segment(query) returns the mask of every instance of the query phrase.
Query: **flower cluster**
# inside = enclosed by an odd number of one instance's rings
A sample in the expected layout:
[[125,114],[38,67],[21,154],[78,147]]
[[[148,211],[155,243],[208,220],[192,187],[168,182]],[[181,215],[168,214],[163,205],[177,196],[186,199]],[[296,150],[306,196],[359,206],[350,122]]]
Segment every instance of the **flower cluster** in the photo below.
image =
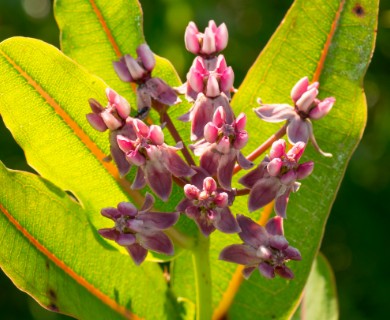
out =
[[[325,155],[318,146],[313,134],[311,119],[320,119],[330,111],[335,101],[332,97],[318,100],[318,81],[310,85],[307,77],[300,79],[290,92],[295,107],[284,104],[262,104],[254,110],[261,119],[272,122],[286,121],[286,131],[291,147],[282,139],[266,143],[270,151],[253,170],[243,175],[238,182],[246,188],[238,189],[232,185],[233,175],[239,169],[250,169],[255,165],[241,153],[250,137],[245,129],[247,117],[244,113],[235,116],[230,101],[233,92],[234,72],[220,52],[227,46],[228,34],[225,24],[218,26],[211,20],[204,32],[200,32],[194,22],[190,22],[185,32],[185,47],[196,56],[187,75],[187,81],[181,87],[173,89],[161,79],[151,77],[156,61],[147,44],[141,44],[137,49],[138,59],[127,54],[113,65],[121,80],[136,83],[138,117],[130,117],[130,104],[112,89],[106,91],[108,102],[106,108],[94,99],[89,100],[92,112],[87,115],[88,122],[98,131],[110,130],[111,155],[123,177],[133,166],[138,168],[131,187],[139,190],[147,185],[163,202],[170,199],[173,181],[181,188],[183,197],[176,206],[176,212],[153,212],[154,197],[147,193],[143,207],[138,211],[131,203],[123,202],[116,208],[103,208],[101,214],[115,222],[115,227],[99,230],[100,234],[126,248],[137,265],[145,260],[148,250],[171,255],[174,249],[171,239],[166,235],[178,233],[161,231],[173,227],[180,215],[195,222],[202,237],[207,237],[216,231],[231,234],[237,233],[243,243],[227,246],[220,254],[220,259],[244,265],[243,274],[247,279],[256,268],[268,279],[278,275],[287,279],[293,278],[293,273],[285,264],[290,260],[300,260],[301,256],[298,250],[289,245],[283,231],[283,222],[287,215],[287,206],[291,193],[299,191],[300,181],[312,173],[314,166],[313,161],[299,162],[310,139],[315,149]],[[155,124],[146,125],[138,115],[153,108],[159,112],[161,119],[167,119],[168,106],[178,103],[176,92],[184,95],[192,105],[189,111],[178,119],[191,122],[190,140],[194,142],[190,147],[194,155],[199,157],[198,167],[185,147],[179,133],[167,122],[167,128],[178,143],[174,146],[165,144],[163,126]],[[263,227],[244,215],[230,210],[237,196],[248,195],[248,211],[252,212],[274,201],[275,216]],[[179,155],[179,151],[183,152],[185,160]]]

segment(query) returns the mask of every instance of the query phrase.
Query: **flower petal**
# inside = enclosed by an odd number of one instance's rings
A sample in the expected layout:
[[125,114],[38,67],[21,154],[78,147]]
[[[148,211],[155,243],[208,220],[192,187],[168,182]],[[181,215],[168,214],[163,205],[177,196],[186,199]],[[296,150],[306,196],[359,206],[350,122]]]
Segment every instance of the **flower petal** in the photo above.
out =
[[280,217],[276,216],[268,221],[265,227],[268,233],[272,235],[284,235],[283,224],[283,219]]
[[257,267],[247,267],[242,270],[242,274],[245,279],[249,279],[250,276],[256,268]]
[[147,164],[145,168],[144,167],[145,178],[148,184],[158,197],[164,201],[167,201],[171,193],[172,189],[172,176],[170,172],[166,169],[160,170],[156,168],[154,164]]
[[291,269],[290,270],[287,266],[283,265],[284,266],[277,266],[275,269],[275,273],[276,273],[281,277],[287,279],[293,279],[294,277],[294,275]]
[[309,120],[308,122],[309,136],[311,143],[312,141],[313,146],[317,152],[318,152],[322,155],[326,157],[332,157],[332,155],[331,153],[327,153],[321,150],[317,143],[313,132],[312,124]]
[[290,188],[287,188],[286,192],[285,192],[281,195],[277,196],[275,200],[275,206],[274,208],[277,215],[283,218],[286,218],[286,210],[289,199],[289,197],[291,190]]
[[136,176],[134,180],[132,186],[131,184],[131,189],[139,190],[140,189],[144,188],[146,184],[145,176],[144,172],[141,167],[138,167],[137,170]]
[[168,105],[173,105],[178,103],[181,101],[176,94],[176,93],[173,88],[169,86],[166,82],[159,78],[152,78],[148,80],[147,80],[145,84],[148,92],[152,98],[163,104]]
[[178,177],[184,177],[191,176],[195,174],[195,171],[189,167],[186,163],[176,152],[176,151],[171,148],[165,148],[164,151],[163,155],[164,159],[164,163],[166,167],[169,171],[171,173],[175,176]]
[[280,188],[280,183],[278,179],[273,177],[264,178],[259,180],[253,187],[250,192],[248,202],[248,208],[250,212],[254,211],[258,209],[271,202],[276,196]]
[[159,212],[145,212],[140,214],[139,214],[136,219],[142,221],[143,221],[143,225],[145,228],[154,229],[166,229],[174,225],[177,221],[179,217],[179,213],[177,212],[171,212],[167,213]]
[[223,260],[229,262],[245,265],[257,265],[260,261],[256,254],[256,249],[248,245],[244,244],[234,244],[224,248],[221,252],[219,256],[219,260]]
[[140,245],[137,243],[136,243],[126,247],[126,248],[133,260],[136,265],[140,265],[145,259],[148,251]]
[[227,207],[220,209],[220,211],[219,218],[215,220],[214,225],[219,231],[226,233],[237,233],[241,231],[241,230],[236,220],[228,207]]
[[128,202],[120,202],[118,205],[118,210],[121,214],[121,215],[133,217],[137,216],[138,210],[132,203]]
[[284,104],[264,104],[254,110],[257,115],[262,119],[268,122],[279,122],[283,121],[288,120],[294,117],[296,114],[294,110],[290,105]]
[[108,128],[107,126],[100,115],[101,114],[92,113],[90,113],[86,115],[86,117],[91,126],[95,129],[101,132],[103,132],[107,130]]
[[235,151],[231,152],[227,155],[223,155],[220,160],[218,167],[217,173],[218,181],[221,186],[222,187],[227,190],[231,190],[231,185],[233,173],[234,168],[236,160],[236,156]]
[[251,169],[254,165],[254,163],[249,160],[240,152],[238,152],[237,161],[241,168],[246,170]]
[[98,232],[100,235],[107,239],[112,240],[116,240],[120,234],[116,229],[115,227],[113,228],[107,228],[99,229]]
[[260,273],[266,278],[271,279],[275,277],[275,275],[274,268],[272,266],[265,262],[263,262],[259,264],[258,268]]
[[119,171],[121,177],[124,177],[130,170],[131,166],[129,162],[126,159],[125,153],[119,148],[116,137],[116,131],[112,132],[110,132],[110,152],[113,159]]
[[218,169],[218,166],[220,161],[221,155],[215,151],[213,151],[210,147],[208,150],[203,153],[200,159],[200,167],[207,171],[208,175],[212,176],[216,174]]
[[238,182],[248,188],[252,188],[259,180],[264,178],[264,176],[267,172],[266,167],[269,161],[263,161],[263,162],[259,164],[256,168],[245,175],[238,180]]
[[134,234],[126,234],[120,233],[122,234],[119,234],[116,240],[116,242],[120,245],[124,246],[128,246],[134,244],[136,240],[136,238]]
[[137,238],[140,244],[141,245],[145,248],[156,252],[168,255],[172,255],[174,252],[173,244],[166,234],[160,231],[155,231],[157,232],[139,233],[137,234]]
[[308,142],[309,136],[308,120],[302,120],[297,114],[289,123],[287,127],[287,133],[288,139],[291,144],[294,144],[300,141],[306,143]]
[[237,220],[239,225],[241,229],[239,236],[245,243],[251,245],[256,251],[260,246],[268,244],[268,237],[267,233],[263,227],[259,225],[249,218],[243,215],[237,214]]
[[112,207],[109,207],[101,209],[101,214],[106,217],[112,220],[114,220],[119,217],[121,216],[121,214],[118,210],[117,208]]

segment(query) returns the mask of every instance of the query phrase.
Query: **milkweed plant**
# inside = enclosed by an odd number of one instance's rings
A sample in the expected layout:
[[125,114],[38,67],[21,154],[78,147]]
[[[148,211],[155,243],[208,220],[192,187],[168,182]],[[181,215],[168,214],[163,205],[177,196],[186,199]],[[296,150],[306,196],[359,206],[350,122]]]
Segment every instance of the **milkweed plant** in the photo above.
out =
[[[82,319],[284,319],[307,312],[315,319],[319,314],[337,318],[337,306],[331,272],[323,257],[317,255],[326,219],[349,159],[361,136],[365,121],[365,100],[361,85],[374,46],[377,3],[362,0],[359,11],[353,1],[295,1],[286,18],[254,64],[241,86],[235,83],[234,70],[223,53],[229,42],[228,25],[211,20],[201,32],[197,22],[190,22],[183,32],[185,49],[195,57],[182,84],[169,61],[156,56],[142,34],[142,12],[137,1],[58,0],[55,5],[56,18],[60,28],[63,53],[38,40],[23,38],[8,39],[0,45],[1,72],[0,111],[7,126],[25,151],[27,160],[39,176],[2,168],[1,225],[3,243],[14,241],[16,249],[1,249],[1,266],[19,288],[30,293],[43,307]],[[325,279],[328,292],[311,290],[318,279]],[[330,302],[323,306],[309,295],[323,296]],[[26,253],[31,258],[19,265],[17,256]],[[326,264],[325,272],[315,268]],[[347,24],[357,26],[352,32]],[[92,40],[84,42],[89,33]]]

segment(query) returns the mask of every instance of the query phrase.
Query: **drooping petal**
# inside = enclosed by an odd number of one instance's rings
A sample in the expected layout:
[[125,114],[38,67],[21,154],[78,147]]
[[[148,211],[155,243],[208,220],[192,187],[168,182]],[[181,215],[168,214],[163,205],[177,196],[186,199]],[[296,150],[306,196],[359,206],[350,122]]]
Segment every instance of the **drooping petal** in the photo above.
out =
[[264,176],[267,172],[266,167],[268,163],[268,161],[263,161],[263,162],[259,164],[256,168],[245,175],[238,180],[238,182],[248,188],[252,188],[259,180],[264,178]]
[[149,250],[168,255],[172,255],[174,252],[173,244],[166,234],[160,231],[159,231],[154,232],[142,233],[137,234],[137,238],[142,246]]
[[132,76],[131,75],[123,58],[119,61],[117,61],[113,62],[113,66],[115,71],[121,80],[125,82],[132,82],[133,80]]
[[147,164],[147,168],[144,168],[145,177],[148,184],[158,197],[164,201],[167,201],[171,193],[172,187],[172,175],[166,168],[158,170],[154,164]]
[[126,158],[125,154],[120,148],[117,142],[117,131],[112,131],[109,138],[110,142],[110,153],[119,171],[121,177],[124,177],[129,171],[131,167],[130,163],[126,160]]
[[277,215],[283,218],[286,218],[286,210],[289,199],[290,191],[292,189],[288,188],[287,188],[286,192],[285,192],[281,195],[277,196],[275,200],[275,208],[274,208]]
[[132,185],[131,186],[132,189],[138,190],[144,188],[146,184],[145,176],[144,172],[141,167],[138,167],[137,170],[136,176],[134,180]]
[[163,160],[166,167],[174,176],[179,177],[184,177],[191,176],[195,174],[195,171],[189,167],[186,163],[176,152],[176,151],[171,148],[165,148],[163,154],[164,160]]
[[263,262],[259,264],[258,268],[260,273],[265,277],[269,279],[271,279],[275,277],[275,271],[273,267],[267,263],[265,262]]
[[284,250],[288,248],[288,244],[289,244],[285,237],[281,235],[277,235],[273,236],[270,236],[269,239],[269,245],[273,248],[280,250]]
[[153,196],[149,193],[147,192],[145,195],[144,203],[140,210],[138,211],[141,213],[151,210],[155,202],[155,200]]
[[250,276],[256,268],[257,267],[246,267],[242,270],[242,274],[245,279],[249,279]]
[[120,233],[117,231],[115,227],[113,228],[107,228],[99,229],[98,232],[100,235],[107,239],[112,240],[116,240]]
[[137,216],[137,220],[143,221],[143,225],[145,228],[154,229],[162,229],[160,230],[166,229],[174,225],[177,221],[179,217],[179,213],[177,212],[171,212],[167,213],[161,212],[145,212]]
[[231,185],[233,173],[234,168],[236,160],[236,156],[235,152],[231,152],[227,155],[223,155],[220,160],[217,171],[217,175],[219,184],[225,189],[227,190],[231,190]]
[[106,217],[110,219],[114,220],[122,215],[121,214],[117,209],[118,208],[108,207],[107,208],[103,208],[101,211],[101,214]]
[[267,177],[269,178],[264,178],[258,181],[253,187],[250,192],[248,202],[248,208],[250,212],[254,211],[264,206],[274,200],[280,188],[280,183],[278,179],[273,177]]
[[203,234],[205,236],[209,236],[214,230],[215,232],[215,227],[211,222],[210,220],[206,218],[199,214],[200,215],[195,216],[194,219],[200,230]]
[[203,153],[200,159],[200,166],[205,170],[209,173],[208,174],[212,176],[216,174],[221,157],[221,155],[211,149],[209,149]]
[[316,141],[313,131],[312,124],[309,119],[308,121],[307,119],[309,134],[310,141],[311,141],[313,146],[317,152],[318,152],[322,155],[326,157],[332,157],[332,155],[331,153],[327,153],[321,150],[319,146]]
[[188,207],[192,206],[192,201],[186,198],[179,202],[180,203],[176,206],[176,210],[179,212],[184,213]]
[[302,259],[302,257],[298,249],[295,248],[291,246],[288,246],[283,252],[284,255],[287,260],[296,260],[298,261]]
[[254,163],[250,161],[240,152],[238,152],[237,161],[241,168],[246,170],[251,169],[254,165]]
[[297,179],[300,180],[305,178],[309,176],[312,172],[314,168],[314,162],[312,161],[308,161],[310,162],[303,163],[298,166],[297,173]]
[[241,231],[241,229],[238,224],[236,220],[228,207],[227,207],[220,209],[219,215],[219,219],[215,219],[214,225],[219,231],[230,234],[231,233],[237,233]]
[[234,244],[227,247],[222,250],[219,256],[219,260],[222,260],[234,263],[251,266],[258,264],[260,260],[256,255],[256,249],[248,245],[244,244]]
[[287,127],[287,133],[288,139],[291,144],[294,144],[300,141],[306,143],[308,142],[309,136],[308,120],[302,120],[297,114],[289,123]]
[[249,218],[243,215],[237,214],[237,221],[242,231],[239,234],[240,238],[247,244],[251,245],[255,250],[255,256],[257,250],[260,246],[268,244],[268,236],[264,228],[253,221]]
[[145,259],[148,251],[140,245],[137,243],[136,243],[126,247],[135,264],[138,265],[140,265]]
[[108,128],[107,126],[100,115],[98,114],[92,113],[90,113],[86,115],[86,117],[91,126],[95,129],[101,132],[103,132],[107,130]]
[[296,114],[294,110],[290,105],[284,104],[268,104],[270,105],[265,104],[255,109],[254,110],[257,115],[262,119],[268,122],[279,122],[283,121],[288,120],[294,117]]
[[279,266],[275,267],[275,273],[276,273],[281,277],[287,279],[293,279],[294,277],[294,275],[291,269],[290,270],[287,266],[283,265],[284,266]]
[[210,99],[201,93],[200,93],[197,98],[193,107],[193,113],[191,129],[191,140],[194,141],[199,139],[203,137],[205,125],[212,120],[213,115],[214,111]]

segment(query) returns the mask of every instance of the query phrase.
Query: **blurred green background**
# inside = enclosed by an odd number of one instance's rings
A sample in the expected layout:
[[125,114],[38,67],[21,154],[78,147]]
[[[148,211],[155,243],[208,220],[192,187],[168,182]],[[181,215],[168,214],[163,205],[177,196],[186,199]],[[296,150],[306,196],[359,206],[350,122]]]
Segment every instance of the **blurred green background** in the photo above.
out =
[[[368,123],[362,142],[353,156],[330,216],[322,246],[322,250],[328,258],[335,272],[339,294],[341,319],[386,319],[390,313],[389,292],[390,283],[388,268],[390,253],[385,244],[389,242],[386,229],[390,222],[390,206],[385,197],[390,197],[390,145],[390,30],[390,0],[381,1],[376,50],[365,80],[365,87],[368,103]],[[238,87],[247,71],[276,28],[291,4],[293,0],[213,0],[191,1],[169,0],[143,0],[144,24],[146,38],[154,52],[171,60],[183,80],[194,56],[185,51],[183,41],[183,34],[188,21],[194,20],[202,30],[210,18],[219,23],[224,22],[228,25],[230,39],[228,48],[224,53],[229,65],[233,66],[236,76],[235,85]],[[59,32],[53,17],[52,0],[0,0],[0,40],[19,35],[34,37],[59,46]],[[0,270],[0,319],[5,320],[17,319],[69,319],[41,309],[30,297],[16,289],[8,278]],[[5,128],[0,117],[0,157],[9,168],[27,170],[22,150],[14,143],[10,134]]]

